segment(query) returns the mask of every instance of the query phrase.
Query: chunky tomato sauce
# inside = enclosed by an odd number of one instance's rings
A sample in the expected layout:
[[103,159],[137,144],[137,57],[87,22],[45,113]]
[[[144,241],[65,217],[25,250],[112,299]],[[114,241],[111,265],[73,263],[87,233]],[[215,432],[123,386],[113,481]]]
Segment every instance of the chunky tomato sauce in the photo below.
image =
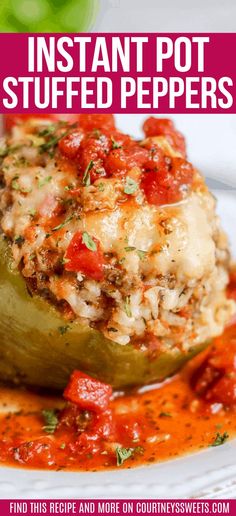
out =
[[[236,319],[225,330],[223,335],[215,340],[212,346],[193,360],[182,372],[161,385],[143,389],[139,392],[119,393],[112,394],[110,386],[101,383],[79,372],[74,372],[62,398],[34,393],[27,390],[2,387],[0,391],[0,460],[3,465],[59,470],[70,470],[95,471],[109,468],[148,465],[212,446],[223,445],[227,440],[236,437]],[[236,298],[236,275],[233,275],[229,295]]]

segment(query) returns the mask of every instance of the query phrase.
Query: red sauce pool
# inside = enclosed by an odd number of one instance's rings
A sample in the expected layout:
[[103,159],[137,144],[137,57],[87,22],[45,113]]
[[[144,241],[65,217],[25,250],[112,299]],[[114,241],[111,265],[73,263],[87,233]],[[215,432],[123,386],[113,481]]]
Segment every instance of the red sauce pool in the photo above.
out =
[[[181,373],[157,387],[116,397],[111,403],[110,409],[98,417],[85,412],[81,413],[72,405],[68,405],[59,397],[40,395],[27,390],[0,387],[0,463],[10,466],[58,470],[94,471],[115,468],[119,465],[128,468],[136,466],[146,465],[174,458],[212,446],[217,446],[236,436],[236,408],[234,403],[226,408],[223,404],[199,398],[191,387],[190,379],[193,373],[211,353],[211,347],[190,362]],[[223,351],[225,347],[236,343],[236,319],[225,330],[223,335],[215,340],[213,347]],[[48,433],[51,425],[45,426],[45,418],[42,411],[52,409],[59,412],[58,422],[55,426],[52,420],[52,433]],[[236,298],[235,281],[230,294]]]

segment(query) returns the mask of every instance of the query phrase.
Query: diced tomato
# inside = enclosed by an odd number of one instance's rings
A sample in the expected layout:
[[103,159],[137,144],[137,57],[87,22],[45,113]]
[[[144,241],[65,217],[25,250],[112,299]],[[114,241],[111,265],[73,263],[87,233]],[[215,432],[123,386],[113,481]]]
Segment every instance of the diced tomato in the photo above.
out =
[[206,395],[206,400],[215,402],[219,402],[226,406],[231,406],[232,404],[236,404],[236,370],[235,372],[224,376],[217,381],[208,392]]
[[106,171],[104,167],[104,161],[111,147],[111,140],[104,134],[97,138],[89,134],[82,142],[81,145],[79,157],[79,170],[82,175],[86,170],[89,166],[89,170],[90,180],[92,184],[98,178],[106,176]]
[[144,122],[143,129],[146,136],[147,137],[162,136],[166,136],[172,146],[184,156],[186,155],[186,149],[185,140],[183,136],[180,132],[175,129],[173,122],[169,119],[165,119],[150,117]]
[[127,172],[134,167],[138,167],[142,168],[144,164],[148,159],[149,155],[148,150],[141,146],[136,144],[137,145],[131,145],[127,147],[115,149],[110,152],[105,161],[105,167],[106,171],[109,176],[123,174]]
[[75,370],[72,374],[70,378],[69,382],[63,394],[64,398],[69,401],[77,405],[80,409],[85,410],[89,410],[97,412],[101,412],[107,409],[112,393],[112,389],[110,385],[101,382],[79,371]]
[[182,158],[172,158],[168,168],[163,168],[157,171],[153,171],[144,173],[142,179],[141,186],[145,193],[147,199],[149,203],[157,206],[177,202],[183,199],[190,187],[193,180],[193,168],[191,164]]
[[42,119],[52,120],[52,122],[57,122],[61,120],[69,122],[73,124],[74,122],[78,121],[78,119],[79,115],[75,114],[42,114],[44,113],[36,114],[31,114],[25,113],[27,114],[7,114],[3,115],[4,128],[6,131],[10,131],[14,125],[24,122],[30,119],[30,118],[44,120]]
[[139,423],[134,419],[135,420],[130,419],[127,423],[127,415],[125,414],[123,415],[121,414],[117,423],[117,434],[119,431],[119,434],[123,436],[123,441],[126,446],[132,446],[132,443],[139,441],[141,438],[142,433],[142,429]]
[[34,465],[37,460],[37,466],[47,468],[55,465],[55,445],[49,437],[42,437],[34,440],[21,443],[18,447],[14,448],[13,452],[15,461],[16,461],[22,464]]
[[83,132],[82,131],[77,129],[77,130],[62,138],[59,142],[59,148],[62,154],[68,158],[71,159],[75,159],[78,154],[83,136]]
[[149,143],[145,145],[145,149],[149,150],[148,151],[148,154],[147,159],[144,164],[144,169],[147,171],[153,170],[154,171],[163,170],[167,168],[167,164],[165,158],[164,152],[163,151],[158,145],[151,142],[147,142]]
[[104,260],[104,256],[100,247],[100,242],[95,238],[92,239],[96,247],[96,250],[90,250],[83,241],[83,234],[78,231],[74,235],[67,249],[65,257],[66,258],[65,269],[68,271],[79,272],[92,279],[99,281],[103,280],[104,276],[104,271],[103,271],[105,262]]
[[80,455],[95,454],[104,449],[104,442],[115,441],[115,428],[112,411],[108,409],[100,413],[94,414],[93,418],[91,421],[90,427],[84,431],[80,432],[75,442],[70,443],[69,447],[73,455]]
[[230,338],[231,327],[225,331],[228,332],[228,337],[226,345],[222,346],[220,338],[216,339],[216,347],[211,351],[209,355],[201,365],[194,373],[191,382],[196,393],[208,401],[221,403],[227,406],[229,406],[236,403],[236,338]]
[[80,114],[79,117],[79,123],[82,128],[87,131],[91,131],[94,129],[100,129],[115,130],[115,123],[114,116],[111,114]]

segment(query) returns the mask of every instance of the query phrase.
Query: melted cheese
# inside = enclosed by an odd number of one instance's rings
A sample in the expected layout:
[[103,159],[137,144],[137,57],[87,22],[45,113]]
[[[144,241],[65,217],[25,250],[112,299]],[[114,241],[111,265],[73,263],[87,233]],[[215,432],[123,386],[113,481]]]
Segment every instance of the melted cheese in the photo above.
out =
[[155,272],[162,275],[173,273],[180,279],[198,279],[207,274],[215,267],[215,244],[213,238],[213,225],[200,195],[193,194],[187,200],[176,206],[167,206],[158,209],[152,206],[135,207],[131,206],[120,206],[116,210],[89,214],[83,219],[83,229],[99,239],[105,252],[116,252],[120,259],[125,256],[123,267],[126,267],[126,263],[129,259],[129,255],[126,251],[127,247],[134,247],[139,250],[152,252],[148,259],[148,263],[142,262],[143,272]]

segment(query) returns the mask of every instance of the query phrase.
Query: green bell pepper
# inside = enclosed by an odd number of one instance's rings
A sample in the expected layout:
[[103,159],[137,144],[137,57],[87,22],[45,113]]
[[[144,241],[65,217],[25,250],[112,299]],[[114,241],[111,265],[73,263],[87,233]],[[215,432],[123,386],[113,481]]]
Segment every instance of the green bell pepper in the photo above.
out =
[[148,352],[136,349],[131,344],[122,346],[105,338],[99,331],[92,329],[77,322],[68,323],[58,311],[45,300],[36,295],[32,297],[27,290],[26,284],[21,274],[12,267],[12,260],[9,246],[4,238],[0,236],[0,378],[5,381],[11,381],[60,390],[64,388],[72,371],[78,369],[94,377],[111,384],[115,388],[121,389],[130,386],[140,385],[160,381],[173,374],[189,359],[203,349],[204,345],[199,345],[186,354],[180,351],[160,353],[157,357],[150,359]]

